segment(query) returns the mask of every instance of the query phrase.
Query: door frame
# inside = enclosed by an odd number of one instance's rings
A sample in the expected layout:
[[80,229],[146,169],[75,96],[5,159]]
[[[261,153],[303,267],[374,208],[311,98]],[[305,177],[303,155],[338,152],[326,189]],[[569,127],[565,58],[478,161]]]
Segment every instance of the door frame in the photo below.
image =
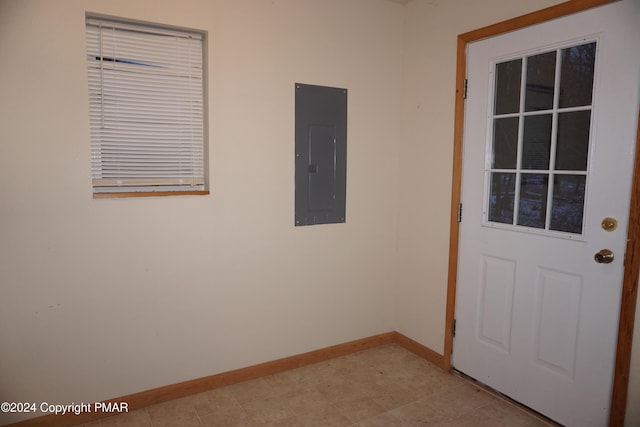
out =
[[[502,34],[614,2],[619,0],[571,0],[560,4],[458,35],[457,42],[457,58],[455,106],[453,165],[448,275],[444,352],[444,368],[448,371],[452,370],[451,358],[453,347],[453,334],[455,310],[455,301],[457,281],[459,229],[458,217],[461,196],[463,136],[464,128],[464,96],[466,80],[467,45],[472,42]],[[610,410],[609,426],[623,426],[625,416],[631,357],[631,352],[640,266],[640,109],[639,107],[633,173],[627,237],[626,258],[624,269],[616,355]]]

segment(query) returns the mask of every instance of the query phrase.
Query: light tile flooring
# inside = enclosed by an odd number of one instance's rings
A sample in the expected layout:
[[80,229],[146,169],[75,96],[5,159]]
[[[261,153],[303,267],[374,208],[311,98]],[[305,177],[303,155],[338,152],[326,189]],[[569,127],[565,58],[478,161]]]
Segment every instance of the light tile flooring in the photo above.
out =
[[397,345],[386,345],[273,375],[213,390],[85,424],[89,427],[243,426],[310,426],[314,427],[347,426],[398,426],[541,427],[547,424],[456,376],[449,375],[430,363]]

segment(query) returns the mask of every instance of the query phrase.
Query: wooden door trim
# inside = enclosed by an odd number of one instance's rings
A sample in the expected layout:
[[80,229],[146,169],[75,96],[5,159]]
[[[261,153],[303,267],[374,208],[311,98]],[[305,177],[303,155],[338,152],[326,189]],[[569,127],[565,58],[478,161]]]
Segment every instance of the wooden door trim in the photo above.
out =
[[636,135],[636,141],[632,187],[630,204],[629,223],[627,233],[627,245],[625,255],[625,267],[623,281],[620,314],[613,388],[611,403],[610,426],[622,426],[624,422],[628,392],[628,388],[632,345],[638,289],[640,265],[640,108],[638,114],[638,127]]
[[[453,164],[448,275],[444,352],[444,366],[446,370],[452,370],[451,357],[453,346],[453,328],[457,279],[459,230],[458,215],[461,196],[462,162],[464,119],[464,90],[466,75],[467,47],[469,43],[569,15],[614,2],[619,0],[571,0],[560,4],[458,35],[457,41],[454,136]],[[637,133],[627,242],[626,257],[624,272],[613,389],[611,399],[610,426],[623,426],[626,409],[633,332],[640,266],[640,118]]]

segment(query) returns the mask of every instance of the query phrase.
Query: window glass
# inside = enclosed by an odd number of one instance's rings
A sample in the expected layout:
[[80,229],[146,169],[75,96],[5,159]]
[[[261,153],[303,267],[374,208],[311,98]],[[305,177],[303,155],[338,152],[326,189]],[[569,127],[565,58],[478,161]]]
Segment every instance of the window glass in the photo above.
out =
[[203,66],[203,33],[96,18],[87,16],[86,30],[92,165],[92,178],[94,194],[165,192],[205,191],[204,89]]
[[583,234],[583,214],[588,181],[589,151],[591,136],[592,104],[597,42],[589,42],[504,61],[494,65],[493,113],[489,118],[491,133],[488,139],[491,151],[487,157],[486,184],[485,221],[518,230],[526,229],[531,232],[558,232],[579,235]]

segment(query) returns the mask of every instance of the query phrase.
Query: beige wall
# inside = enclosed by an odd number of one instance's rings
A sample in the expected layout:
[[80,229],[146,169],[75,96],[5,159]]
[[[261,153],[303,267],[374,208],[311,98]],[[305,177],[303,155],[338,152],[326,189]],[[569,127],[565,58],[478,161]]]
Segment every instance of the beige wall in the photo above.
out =
[[[398,297],[397,330],[442,353],[444,349],[445,312],[451,190],[454,106],[456,35],[562,2],[555,0],[524,1],[492,0],[480,2],[473,0],[415,0],[406,5],[407,15],[405,29],[405,73],[403,105],[403,135],[400,148],[400,158],[398,232]],[[640,425],[640,351],[640,313],[636,317],[635,350],[632,362],[626,427]]]
[[[398,232],[398,299],[397,330],[439,352],[443,351],[449,233],[454,105],[456,35],[562,2],[557,0],[531,1],[491,0],[480,2],[473,0],[414,0],[407,5],[407,18],[405,28],[405,73],[403,105],[403,136],[400,149],[400,158]],[[640,311],[636,316],[636,320],[628,402],[627,427],[640,425],[640,338]]]
[[[476,0],[415,0],[405,7],[383,0],[135,0],[0,0],[0,330],[0,399],[64,403],[105,399],[246,366],[396,329],[438,352],[442,353],[447,271],[456,34],[554,4],[558,0],[487,0],[479,7]],[[210,134],[211,196],[92,200],[90,184],[86,76],[84,57],[84,17],[86,11],[205,30],[209,32]],[[349,88],[347,219],[346,224],[293,227],[293,84],[297,82]],[[640,400],[639,357],[636,351],[633,396]],[[18,419],[0,415],[0,424]]]
[[[394,330],[394,284],[396,280],[396,197],[401,111],[403,7],[383,0],[217,0],[162,1],[130,0],[5,0],[0,3],[0,186],[2,197],[0,204],[0,400],[75,402],[110,398],[233,369]],[[211,196],[92,200],[91,191],[84,29],[85,11],[194,28],[209,31],[210,133]],[[347,224],[294,227],[294,82],[349,88]],[[17,419],[0,414],[0,424]]]
[[561,2],[557,0],[531,1],[491,0],[480,2],[473,0],[418,0],[407,4],[407,22],[405,28],[405,74],[403,106],[403,137],[400,149],[399,222],[399,273],[402,277],[399,288],[399,304],[405,308],[399,311],[398,322],[400,331],[417,339],[438,352],[443,352],[450,213],[453,145],[454,97],[456,65],[457,35]]
[[640,304],[636,304],[636,308],[634,332],[632,347],[632,354],[629,378],[629,383],[627,403],[627,409],[625,421],[625,427],[635,427],[640,426],[640,339]]

